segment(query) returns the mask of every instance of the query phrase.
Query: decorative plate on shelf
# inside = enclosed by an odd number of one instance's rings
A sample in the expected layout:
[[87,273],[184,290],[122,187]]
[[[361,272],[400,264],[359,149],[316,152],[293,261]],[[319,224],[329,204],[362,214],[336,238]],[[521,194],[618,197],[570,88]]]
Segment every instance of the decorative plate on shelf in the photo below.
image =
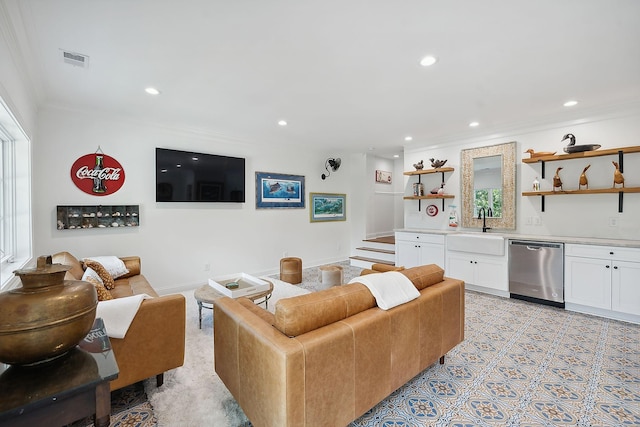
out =
[[432,217],[437,215],[438,213],[438,207],[432,204],[427,206],[426,211],[427,215]]

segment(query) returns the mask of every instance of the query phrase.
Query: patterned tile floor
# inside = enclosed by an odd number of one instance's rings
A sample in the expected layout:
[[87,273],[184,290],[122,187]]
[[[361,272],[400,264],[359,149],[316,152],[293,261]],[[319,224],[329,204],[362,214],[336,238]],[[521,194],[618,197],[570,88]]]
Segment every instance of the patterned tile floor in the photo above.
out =
[[424,371],[356,421],[351,426],[498,426],[640,426],[640,326],[580,314],[540,305],[466,291],[466,323],[465,340],[448,354],[444,365],[437,364]]

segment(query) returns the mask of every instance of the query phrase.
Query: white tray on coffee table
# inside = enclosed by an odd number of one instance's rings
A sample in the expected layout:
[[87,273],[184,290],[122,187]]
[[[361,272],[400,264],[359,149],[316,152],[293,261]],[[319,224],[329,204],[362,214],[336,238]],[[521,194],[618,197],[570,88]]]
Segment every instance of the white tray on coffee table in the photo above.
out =
[[[270,285],[268,282],[245,273],[240,273],[240,274],[229,276],[222,278],[208,280],[210,286],[218,292],[226,296],[233,298],[237,298],[270,290]],[[237,282],[240,287],[233,289],[228,289],[225,285],[231,282]]]

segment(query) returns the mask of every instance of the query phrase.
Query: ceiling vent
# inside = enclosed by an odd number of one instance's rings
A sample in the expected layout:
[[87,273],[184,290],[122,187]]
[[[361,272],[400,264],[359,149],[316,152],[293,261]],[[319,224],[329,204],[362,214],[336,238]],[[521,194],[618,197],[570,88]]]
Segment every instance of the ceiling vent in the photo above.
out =
[[89,56],[77,53],[62,50],[63,57],[63,61],[68,64],[85,68],[89,66]]

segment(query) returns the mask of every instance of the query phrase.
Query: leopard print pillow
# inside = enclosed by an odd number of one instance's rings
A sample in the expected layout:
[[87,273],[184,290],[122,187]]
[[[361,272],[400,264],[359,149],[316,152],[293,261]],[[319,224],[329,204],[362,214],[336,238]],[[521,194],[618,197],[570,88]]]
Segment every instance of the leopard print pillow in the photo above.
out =
[[100,281],[93,277],[87,277],[85,280],[90,283],[93,284],[96,290],[98,298],[98,301],[112,300],[114,298],[111,294]]
[[85,263],[86,267],[91,269],[95,271],[103,282],[104,286],[107,290],[111,290],[115,288],[115,284],[113,278],[103,266],[99,262],[91,260],[87,260]]

